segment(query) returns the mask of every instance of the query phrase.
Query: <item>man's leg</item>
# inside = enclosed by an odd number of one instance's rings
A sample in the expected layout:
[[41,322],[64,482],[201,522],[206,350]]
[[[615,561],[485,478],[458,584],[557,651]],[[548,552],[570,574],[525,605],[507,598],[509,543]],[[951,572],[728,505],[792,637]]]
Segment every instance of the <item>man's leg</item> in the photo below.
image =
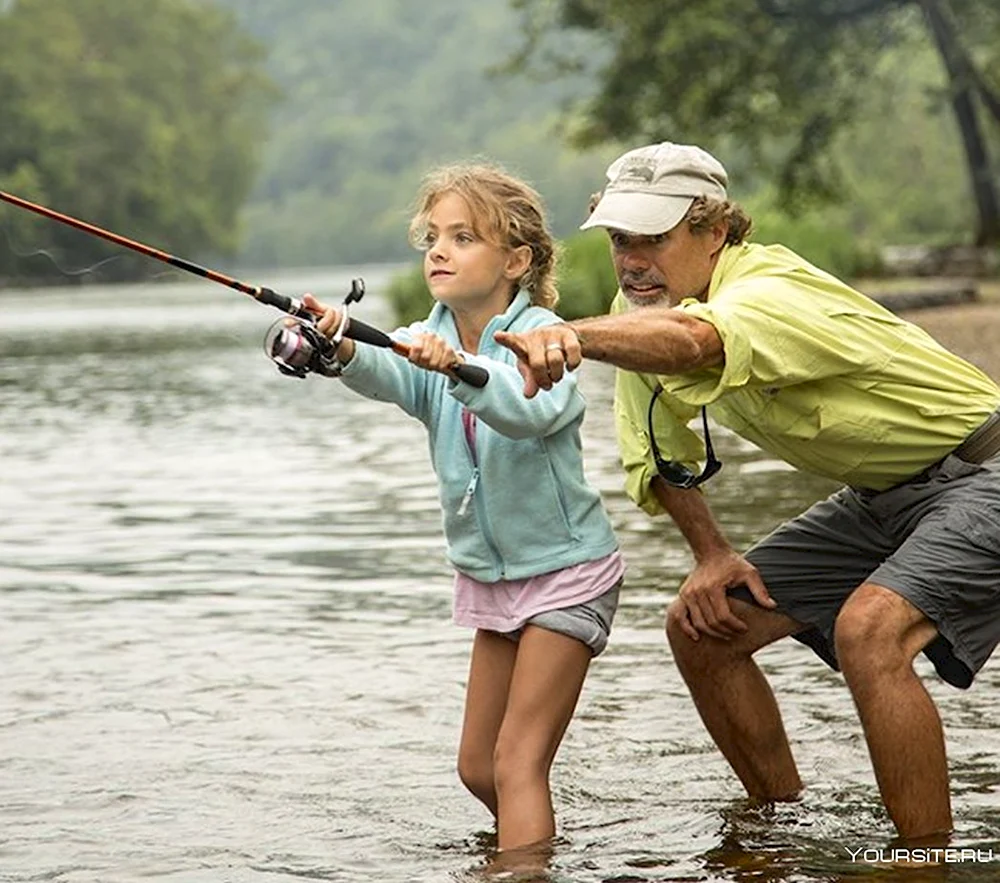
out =
[[668,609],[666,630],[675,661],[691,693],[696,706],[709,732],[752,798],[764,800],[780,800],[795,797],[802,787],[774,695],[752,655],[763,647],[800,630],[802,626],[786,615],[763,609],[731,597],[732,612],[746,623],[748,631],[727,642],[704,635],[696,642],[681,631],[675,604]]
[[915,839],[952,830],[948,773],[942,724],[934,703],[913,667],[914,658],[937,636],[937,628],[921,611],[894,591],[866,582],[849,597],[836,621],[835,634],[837,655],[862,723],[880,792],[887,810],[902,838]]

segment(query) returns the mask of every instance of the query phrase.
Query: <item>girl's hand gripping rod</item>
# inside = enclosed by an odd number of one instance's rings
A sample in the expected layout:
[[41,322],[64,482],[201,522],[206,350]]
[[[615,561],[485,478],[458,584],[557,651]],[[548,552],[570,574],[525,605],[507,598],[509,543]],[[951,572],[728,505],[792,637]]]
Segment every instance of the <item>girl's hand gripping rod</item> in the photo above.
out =
[[[266,302],[271,303],[295,317],[297,321],[280,320],[271,326],[265,339],[265,352],[278,366],[282,373],[302,378],[308,373],[318,373],[327,376],[338,376],[344,368],[335,354],[344,337],[379,347],[387,348],[404,357],[409,357],[409,345],[394,340],[381,330],[349,316],[350,304],[360,301],[366,291],[362,279],[353,279],[351,289],[341,306],[338,326],[333,336],[328,339],[315,326],[317,316],[299,301],[265,289]],[[475,387],[484,387],[489,379],[488,370],[478,366],[459,363],[448,369],[459,379]]]
[[[280,334],[273,335],[268,353],[285,373],[300,377],[311,371],[319,373],[338,373],[335,352],[344,336],[376,346],[388,348],[405,357],[410,353],[407,345],[393,340],[382,331],[348,316],[348,305],[361,299],[364,293],[364,283],[359,279],[353,281],[351,291],[345,298],[341,320],[334,341],[328,340],[315,327],[316,316],[299,301],[265,287],[253,286],[160,250],[0,190],[0,200],[153,258],[187,272],[213,281],[249,295],[259,302],[272,306],[298,319],[279,352],[273,351]],[[453,367],[450,373],[473,386],[482,387],[488,380],[488,371],[478,366],[461,364]],[[308,355],[304,349],[296,356],[293,350],[285,351],[284,345],[293,346],[296,342],[290,338],[298,338],[312,348]]]

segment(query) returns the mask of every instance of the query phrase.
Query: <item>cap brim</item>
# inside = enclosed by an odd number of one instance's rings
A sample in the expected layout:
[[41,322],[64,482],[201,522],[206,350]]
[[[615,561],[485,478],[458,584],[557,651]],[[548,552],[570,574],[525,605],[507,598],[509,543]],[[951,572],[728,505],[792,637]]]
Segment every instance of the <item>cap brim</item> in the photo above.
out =
[[673,229],[683,218],[693,203],[694,197],[656,195],[630,192],[605,192],[587,221],[580,226],[581,230],[597,227],[617,229],[642,235],[658,235]]

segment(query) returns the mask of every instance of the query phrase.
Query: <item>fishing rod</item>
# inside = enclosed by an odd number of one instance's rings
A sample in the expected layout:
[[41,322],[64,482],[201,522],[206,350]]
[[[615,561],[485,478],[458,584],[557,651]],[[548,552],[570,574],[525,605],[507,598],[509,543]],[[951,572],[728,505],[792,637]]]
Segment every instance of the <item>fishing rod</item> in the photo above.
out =
[[[185,272],[202,277],[250,296],[259,302],[278,309],[295,318],[293,324],[276,323],[266,336],[265,351],[284,374],[303,378],[308,372],[334,376],[339,373],[340,365],[335,352],[344,337],[378,347],[391,349],[400,356],[409,357],[410,348],[407,344],[394,340],[380,329],[349,316],[349,304],[360,301],[365,292],[363,280],[354,278],[351,289],[342,305],[339,325],[332,339],[326,338],[316,327],[315,322],[320,317],[299,300],[279,293],[268,287],[255,286],[92,224],[0,190],[0,200],[173,266]],[[476,387],[485,386],[489,376],[488,371],[480,366],[458,363],[448,370],[460,379]]]

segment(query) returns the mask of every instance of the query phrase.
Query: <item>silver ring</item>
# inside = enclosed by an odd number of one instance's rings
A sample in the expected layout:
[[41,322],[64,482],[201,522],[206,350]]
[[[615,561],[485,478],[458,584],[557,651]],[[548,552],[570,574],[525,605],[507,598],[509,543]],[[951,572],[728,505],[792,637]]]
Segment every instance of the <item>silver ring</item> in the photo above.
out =
[[562,344],[558,343],[548,343],[545,348],[546,351],[553,350],[563,350]]

